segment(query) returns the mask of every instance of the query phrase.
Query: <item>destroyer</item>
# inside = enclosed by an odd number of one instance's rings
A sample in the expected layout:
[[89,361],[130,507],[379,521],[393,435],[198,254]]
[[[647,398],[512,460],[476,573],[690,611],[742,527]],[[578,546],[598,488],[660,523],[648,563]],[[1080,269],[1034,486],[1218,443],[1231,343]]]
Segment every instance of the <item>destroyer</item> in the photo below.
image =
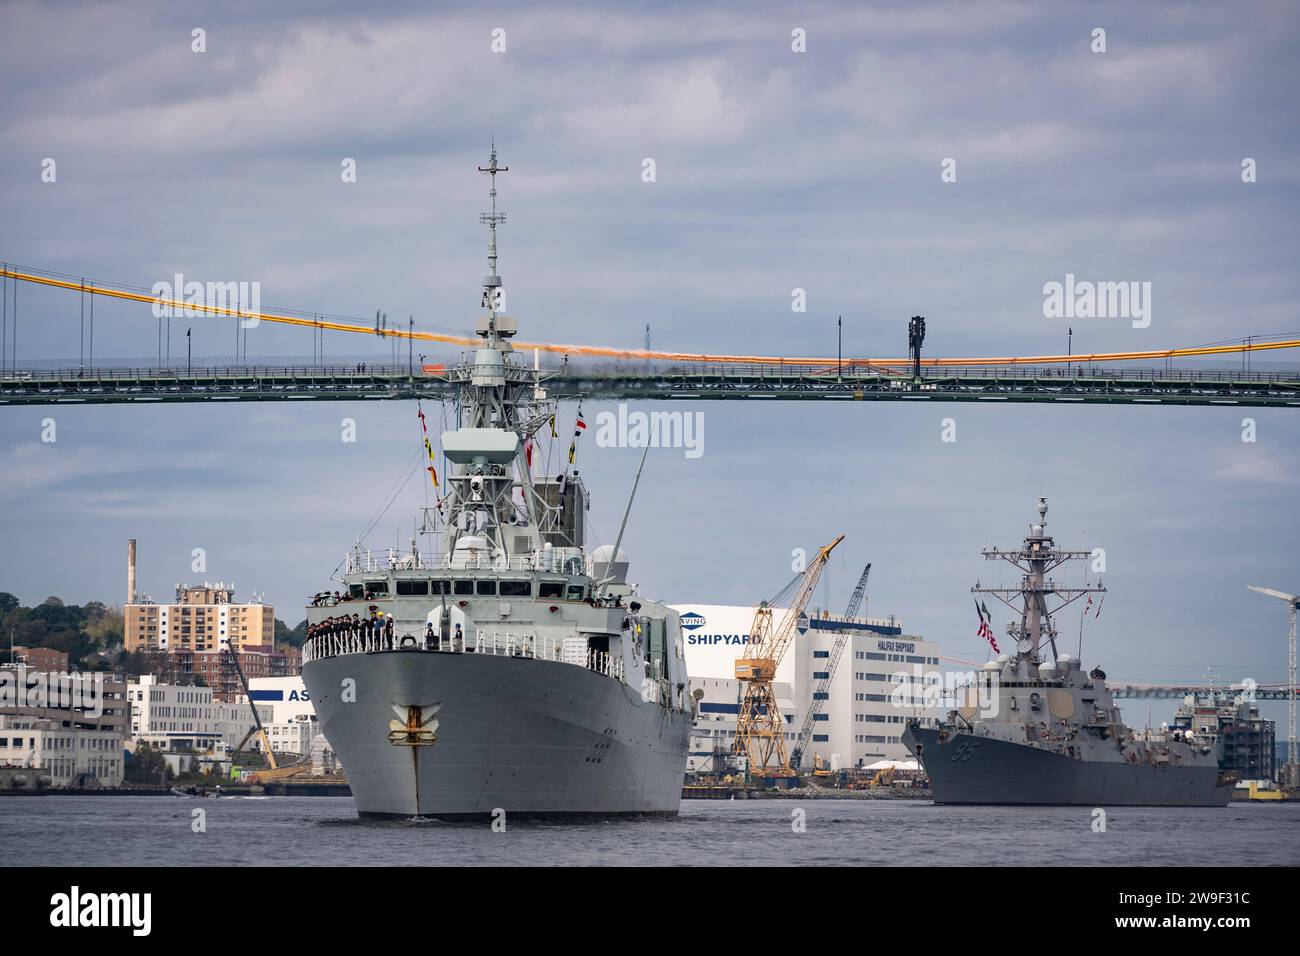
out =
[[341,760],[361,816],[472,818],[494,815],[677,814],[693,712],[677,612],[639,596],[627,580],[628,563],[617,544],[585,553],[586,492],[576,471],[544,479],[532,475],[532,449],[544,425],[553,436],[555,404],[546,397],[540,373],[518,360],[511,344],[517,322],[499,313],[502,285],[497,270],[496,174],[504,171],[493,148],[489,165],[491,210],[480,218],[489,227],[488,268],[476,332],[483,342],[445,375],[458,391],[456,428],[443,433],[440,444],[453,469],[440,508],[444,542],[439,554],[424,556],[414,541],[410,553],[379,560],[359,547],[348,557],[341,590],[307,608],[314,634],[304,647],[302,674],[325,735]]
[[[1016,651],[984,664],[970,698],[935,728],[913,721],[904,730],[903,741],[924,766],[937,804],[991,804],[1181,806],[1224,806],[1229,802],[1236,775],[1219,771],[1216,738],[1179,730],[1136,733],[1124,725],[1099,668],[1084,674],[1078,659],[1057,652],[1057,632],[1051,616],[1086,594],[1105,591],[1101,586],[1068,588],[1053,581],[1050,572],[1067,562],[1088,559],[1090,552],[1058,550],[1046,530],[1047,499],[1039,498],[1037,521],[1018,551],[985,550],[986,559],[1007,561],[1022,573],[1020,588],[973,588],[973,592],[993,594],[1020,614],[1007,628]],[[1045,645],[1051,649],[1053,661],[1044,660]]]

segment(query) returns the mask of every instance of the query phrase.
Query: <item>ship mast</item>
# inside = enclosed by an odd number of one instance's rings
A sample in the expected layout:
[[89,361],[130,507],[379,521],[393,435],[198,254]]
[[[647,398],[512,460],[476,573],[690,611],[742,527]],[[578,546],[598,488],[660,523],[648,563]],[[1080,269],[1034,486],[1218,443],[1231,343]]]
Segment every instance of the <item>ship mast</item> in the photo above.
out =
[[498,173],[508,171],[510,167],[499,165],[494,141],[492,139],[489,166],[477,166],[478,172],[490,175],[490,195],[491,211],[480,215],[480,222],[489,226],[488,262],[489,266],[489,275],[485,277],[483,284],[482,306],[488,310],[488,331],[486,337],[489,345],[495,347],[497,342],[496,314],[502,298],[502,282],[497,270],[498,259],[496,229],[498,224],[506,222],[506,215],[497,211],[497,190],[494,178]]
[[[1038,501],[1039,522],[1032,524],[1018,552],[988,549],[982,552],[986,560],[1004,560],[1022,572],[1020,588],[983,587],[977,582],[971,593],[993,595],[1020,617],[1009,624],[1007,632],[1015,644],[1017,660],[1026,660],[1033,669],[1043,662],[1042,647],[1044,641],[1051,646],[1053,660],[1059,657],[1056,642],[1057,632],[1052,619],[1055,614],[1085,594],[1106,592],[1104,585],[1086,585],[1082,587],[1065,587],[1052,580],[1050,572],[1070,561],[1084,561],[1092,556],[1087,550],[1072,551],[1056,549],[1053,538],[1046,532],[1047,499],[1040,497]],[[1048,607],[1053,597],[1061,602],[1054,607]]]
[[[448,371],[447,379],[458,386],[458,429],[443,434],[443,451],[455,467],[448,478],[446,537],[446,557],[455,559],[459,540],[465,535],[484,538],[482,543],[462,542],[469,548],[488,548],[485,556],[495,568],[526,550],[541,553],[542,541],[539,517],[544,510],[534,489],[526,444],[551,414],[540,383],[544,376],[517,361],[510,341],[518,330],[515,320],[503,314],[504,290],[498,267],[497,226],[507,220],[497,207],[496,175],[510,168],[500,164],[493,141],[488,165],[476,168],[490,177],[490,211],[480,214],[480,222],[488,226],[488,275],[483,279],[481,304],[486,313],[477,320],[475,332],[484,342],[466,354],[462,364]],[[522,505],[515,500],[516,489],[522,491]]]

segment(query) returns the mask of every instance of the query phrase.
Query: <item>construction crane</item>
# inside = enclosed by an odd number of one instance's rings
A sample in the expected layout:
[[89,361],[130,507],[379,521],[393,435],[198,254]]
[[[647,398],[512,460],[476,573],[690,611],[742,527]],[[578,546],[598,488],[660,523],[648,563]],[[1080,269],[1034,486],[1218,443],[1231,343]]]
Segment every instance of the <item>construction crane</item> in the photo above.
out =
[[[830,554],[845,536],[841,533],[829,544],[821,548],[803,572],[770,601],[760,602],[750,630],[750,647],[756,647],[756,652],[738,659],[735,664],[735,676],[741,683],[741,696],[733,754],[747,758],[747,771],[776,776],[793,776],[784,741],[784,724],[772,687],[778,665],[794,638],[797,624],[802,617]],[[773,606],[787,597],[791,597],[788,609],[778,623],[773,621]],[[776,759],[775,769],[768,769],[774,755]]]
[[1288,755],[1287,766],[1283,775],[1283,786],[1289,789],[1300,789],[1300,766],[1297,761],[1296,697],[1297,681],[1297,649],[1296,630],[1297,608],[1300,608],[1300,596],[1283,592],[1269,588],[1250,585],[1249,589],[1267,596],[1288,602],[1290,612],[1288,678],[1289,689],[1288,700]]
[[[253,715],[256,733],[260,736],[272,772],[278,768],[272,748],[251,695],[248,682],[238,659],[238,654],[232,649],[227,646],[226,651],[234,665]],[[249,738],[246,734],[244,741]],[[240,745],[242,749],[243,740]]]
[[[814,679],[808,710],[791,756],[791,766],[796,769],[800,766],[802,757],[810,740],[817,716],[822,710],[830,684],[849,638],[849,632],[845,630],[838,634],[832,647],[823,678]],[[845,620],[854,618],[865,596],[872,564],[868,562],[852,594],[844,615]]]

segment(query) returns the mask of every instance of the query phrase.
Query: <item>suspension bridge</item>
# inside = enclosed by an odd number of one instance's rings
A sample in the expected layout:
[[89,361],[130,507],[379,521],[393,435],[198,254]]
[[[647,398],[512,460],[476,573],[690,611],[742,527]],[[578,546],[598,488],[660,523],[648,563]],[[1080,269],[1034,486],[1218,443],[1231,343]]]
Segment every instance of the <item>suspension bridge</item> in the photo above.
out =
[[[252,311],[237,301],[222,305],[158,296],[149,289],[98,282],[4,263],[4,341],[0,350],[0,405],[29,405],[239,401],[390,400],[449,397],[455,389],[442,366],[414,362],[415,343],[474,347],[477,338],[409,328],[364,325],[346,317],[294,311]],[[517,351],[533,354],[538,381],[553,397],[601,400],[768,400],[958,402],[1279,407],[1300,407],[1300,371],[1254,372],[1247,365],[1251,356],[1300,348],[1300,338],[1249,336],[1238,342],[1142,351],[1032,356],[922,357],[915,317],[909,357],[859,358],[706,354],[574,344],[516,342]],[[408,362],[328,364],[322,358],[299,364],[254,363],[244,360],[219,365],[160,360],[156,364],[131,367],[94,363],[94,301],[101,298],[137,303],[188,317],[233,320],[238,354],[240,329],[260,322],[312,330],[313,343],[327,332],[391,339],[407,346]],[[17,355],[20,284],[63,290],[80,296],[81,356],[75,366],[19,365]],[[1174,367],[1175,359],[1241,355],[1241,370]],[[86,353],[86,303],[90,316],[89,357]],[[1163,367],[1136,363],[1162,361]]]

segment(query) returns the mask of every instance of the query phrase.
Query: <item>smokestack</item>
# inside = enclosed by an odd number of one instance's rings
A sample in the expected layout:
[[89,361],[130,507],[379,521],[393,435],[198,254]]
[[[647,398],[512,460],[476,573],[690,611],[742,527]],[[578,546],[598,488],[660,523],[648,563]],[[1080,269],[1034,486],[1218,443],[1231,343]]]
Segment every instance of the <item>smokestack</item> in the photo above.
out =
[[132,604],[136,602],[137,588],[137,546],[136,539],[132,538],[128,542],[128,592],[127,603]]

